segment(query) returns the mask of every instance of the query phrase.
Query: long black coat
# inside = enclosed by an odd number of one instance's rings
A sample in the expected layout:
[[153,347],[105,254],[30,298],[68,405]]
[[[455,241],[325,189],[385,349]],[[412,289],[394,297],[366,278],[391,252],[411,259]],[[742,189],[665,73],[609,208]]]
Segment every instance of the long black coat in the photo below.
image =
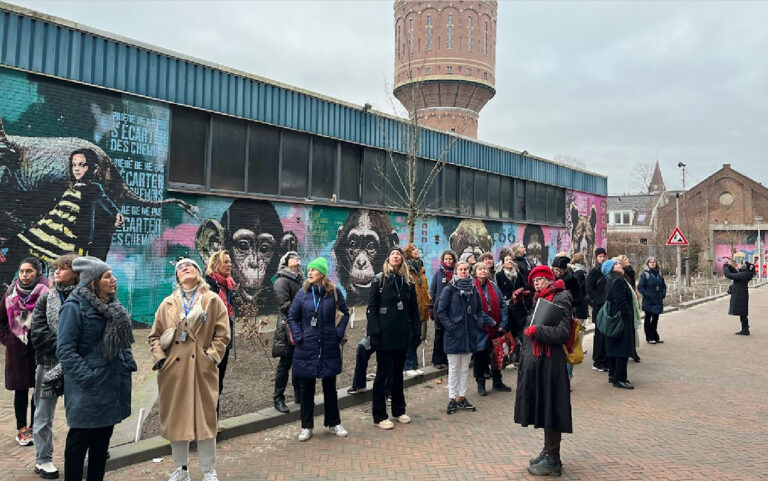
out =
[[571,293],[572,299],[572,307],[574,315],[574,318],[583,319],[587,317],[579,318],[576,314],[578,310],[586,308],[586,301],[582,290],[582,286],[576,278],[575,273],[571,271],[567,271],[565,275],[562,279],[567,290]]
[[616,338],[605,336],[606,342],[606,352],[608,357],[627,358],[631,356],[634,352],[634,310],[632,298],[635,294],[630,287],[624,277],[620,274],[612,272],[606,283],[606,301],[610,303],[611,310],[607,313],[612,315],[617,312],[621,312],[621,321],[624,327],[621,336]]
[[641,273],[637,288],[642,296],[642,310],[653,314],[661,314],[663,311],[663,301],[666,296],[667,288],[665,280],[657,268],[655,269],[646,269]]
[[513,293],[519,288],[525,288],[526,284],[519,273],[512,281],[505,275],[503,269],[496,273],[496,282],[508,306],[508,317],[507,330],[517,337],[524,326],[527,313],[524,302],[513,303],[512,299]]
[[754,268],[744,267],[738,270],[730,264],[725,264],[723,271],[725,277],[732,280],[729,314],[736,316],[748,316],[748,307],[749,301],[748,284],[755,274]]
[[563,315],[556,326],[536,326],[535,337],[536,343],[547,344],[551,346],[549,358],[544,352],[539,358],[533,355],[531,340],[525,336],[522,347],[518,375],[514,417],[515,422],[524,426],[532,425],[536,428],[541,428],[568,433],[572,433],[572,421],[570,395],[570,383],[567,372],[565,354],[562,345],[568,341],[571,332],[572,304],[570,292],[563,290],[554,294],[553,303],[563,308]]
[[[378,273],[371,285],[369,296],[367,312],[367,331],[369,336],[380,336],[380,345],[374,347],[380,350],[406,350],[409,346],[420,344],[421,328],[421,322],[417,294],[413,283],[405,284],[398,284],[399,293],[392,275],[388,276]],[[398,302],[402,302],[403,309],[397,309]]]
[[605,302],[606,294],[606,279],[601,270],[601,264],[596,264],[589,272],[586,279],[587,301],[592,308],[592,318],[595,320],[600,309]]
[[573,310],[574,312],[574,318],[579,319],[587,319],[589,316],[589,307],[586,288],[587,284],[587,272],[580,269],[575,269],[572,274],[578,285],[578,289],[580,293],[581,301],[579,304],[574,300]]

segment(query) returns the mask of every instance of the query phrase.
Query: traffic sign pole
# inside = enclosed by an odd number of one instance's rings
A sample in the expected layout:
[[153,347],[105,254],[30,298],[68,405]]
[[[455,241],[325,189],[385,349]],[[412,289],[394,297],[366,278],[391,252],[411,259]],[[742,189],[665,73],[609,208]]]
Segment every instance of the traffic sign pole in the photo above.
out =
[[[677,258],[676,283],[678,298],[678,302],[680,302],[681,287],[681,248],[678,244],[676,248],[677,250],[676,256]],[[676,229],[679,229],[680,222],[679,211],[679,193],[676,193]]]

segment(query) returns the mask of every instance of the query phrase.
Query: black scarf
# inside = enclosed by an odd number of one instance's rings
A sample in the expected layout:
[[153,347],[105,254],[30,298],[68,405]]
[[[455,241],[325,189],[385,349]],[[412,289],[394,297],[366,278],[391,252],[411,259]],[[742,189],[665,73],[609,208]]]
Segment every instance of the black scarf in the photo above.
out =
[[473,290],[475,286],[473,278],[469,277],[462,279],[455,276],[451,279],[451,284],[460,291],[462,295],[468,296],[471,295]]
[[129,348],[134,341],[130,318],[127,312],[120,302],[114,296],[110,296],[107,303],[103,301],[90,290],[83,286],[79,286],[74,292],[87,301],[103,316],[106,318],[106,324],[103,343],[103,350],[105,358],[110,361],[114,359],[120,349]]
[[423,269],[423,260],[420,258],[412,258],[407,261],[412,270],[416,272],[418,276],[421,272],[422,267]]

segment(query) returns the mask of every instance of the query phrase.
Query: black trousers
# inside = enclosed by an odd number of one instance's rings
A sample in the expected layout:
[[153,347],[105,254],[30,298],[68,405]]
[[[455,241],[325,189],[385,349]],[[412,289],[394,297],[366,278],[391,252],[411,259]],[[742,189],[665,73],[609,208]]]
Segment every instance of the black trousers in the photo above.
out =
[[377,353],[377,366],[376,377],[374,381],[372,397],[372,412],[374,423],[378,423],[388,418],[386,404],[386,399],[387,381],[391,379],[391,392],[392,400],[391,407],[393,416],[398,417],[406,413],[406,406],[403,388],[403,369],[405,364],[406,350],[379,350]]
[[[299,391],[301,398],[301,407],[300,411],[301,423],[302,428],[307,429],[314,429],[314,402],[316,383],[316,379],[312,378],[297,378],[300,387]],[[324,426],[333,426],[341,424],[336,385],[336,376],[332,377],[322,378],[322,385],[324,400]]]
[[624,357],[621,358],[613,357],[608,358],[609,372],[609,377],[613,379],[615,383],[616,382],[624,382],[628,381],[627,364],[628,366],[628,358]]
[[741,327],[742,331],[749,331],[749,325],[748,316],[740,316]]
[[433,348],[432,360],[432,364],[435,365],[439,364],[444,365],[448,365],[448,359],[446,354],[444,350],[444,335],[445,331],[438,321],[436,319],[435,324],[435,336]]
[[654,314],[644,310],[645,317],[644,318],[644,329],[645,333],[646,341],[656,341],[660,340],[660,338],[657,329],[658,328],[659,314]]
[[562,434],[561,432],[546,429],[544,430],[545,436],[545,440],[543,453],[550,455],[555,461],[560,461],[560,449]]
[[502,375],[501,371],[492,367],[491,361],[493,348],[490,339],[486,343],[485,349],[474,353],[473,356],[473,374],[478,383],[485,383],[485,374],[490,371],[493,380],[493,384],[496,385],[502,382]]
[[[282,356],[276,368],[274,393],[273,398],[274,402],[280,400],[285,401],[285,391],[288,382],[289,372],[291,369],[293,361],[293,354],[291,353],[290,355]],[[296,402],[300,402],[299,394],[300,389],[298,380],[292,374],[291,379],[294,392],[294,398]]]
[[219,394],[219,398],[217,401],[217,406],[216,410],[217,414],[217,418],[219,416],[220,400],[221,394],[223,390],[224,377],[225,377],[230,352],[231,348],[227,348],[223,357],[221,361],[218,366],[219,376],[219,388],[218,392]]
[[102,481],[104,477],[109,442],[113,432],[114,426],[107,426],[98,428],[70,428],[66,438],[65,453],[65,479],[77,481],[83,479],[83,469],[86,452],[88,453],[88,464],[87,481]]
[[[14,390],[14,409],[17,427],[16,429],[19,430],[26,426],[32,430],[35,410],[34,397],[30,404],[29,393],[29,389]],[[30,405],[31,409],[30,422],[27,424],[27,406]]]
[[353,377],[352,386],[355,389],[361,389],[366,387],[367,381],[366,377],[368,365],[371,357],[375,351],[373,348],[367,349],[359,343],[357,347],[355,368]]
[[[600,367],[606,367],[608,363],[608,359],[606,351],[605,335],[596,328],[595,328],[593,340],[593,349],[592,354],[593,364]],[[597,316],[602,305],[597,307],[593,308],[592,315],[592,320],[596,323]]]

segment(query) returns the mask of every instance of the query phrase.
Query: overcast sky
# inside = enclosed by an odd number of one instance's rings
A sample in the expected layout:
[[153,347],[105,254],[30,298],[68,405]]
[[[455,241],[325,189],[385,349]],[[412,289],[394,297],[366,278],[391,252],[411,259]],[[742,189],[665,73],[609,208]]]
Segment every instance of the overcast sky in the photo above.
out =
[[[725,163],[767,185],[768,179],[768,2],[660,1],[500,1],[498,14],[496,95],[480,113],[479,134],[481,140],[548,158],[564,154],[581,160],[588,169],[608,176],[610,193],[637,191],[636,182],[629,173],[637,163],[654,163],[658,155],[667,188],[681,187],[679,161],[688,165],[688,187],[710,175]],[[392,112],[390,89],[393,75],[393,1],[321,1],[163,2],[17,1],[13,3],[354,103],[371,103],[375,109]]]

